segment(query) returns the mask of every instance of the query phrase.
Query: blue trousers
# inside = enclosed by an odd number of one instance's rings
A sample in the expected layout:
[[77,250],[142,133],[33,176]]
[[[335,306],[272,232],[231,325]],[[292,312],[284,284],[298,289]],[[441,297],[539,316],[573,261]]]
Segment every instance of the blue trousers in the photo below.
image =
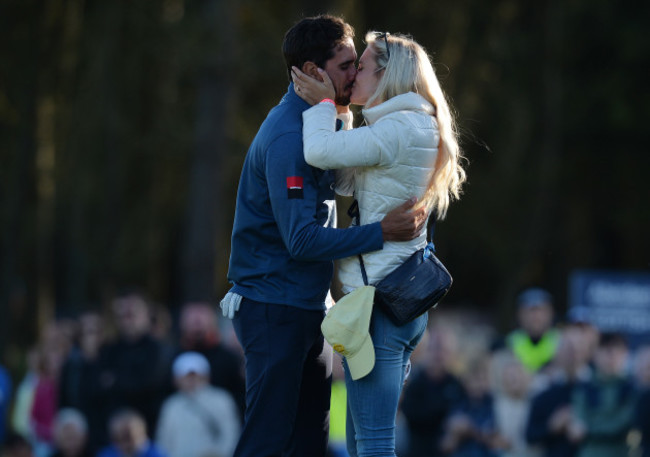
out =
[[233,457],[322,457],[326,456],[329,428],[329,415],[331,384],[332,349],[324,340],[320,328],[325,312],[320,310],[306,310],[290,306],[262,303],[244,298],[238,312],[233,320],[234,329],[245,353],[246,389],[246,408],[242,433]]
[[426,313],[407,324],[398,327],[376,306],[372,315],[370,331],[375,351],[375,364],[372,371],[363,378],[353,381],[346,363],[344,362],[348,408],[346,423],[346,436],[348,451],[351,457],[376,457],[380,456],[395,457],[395,424],[399,401],[405,378],[405,373],[410,356],[426,330],[428,317]]

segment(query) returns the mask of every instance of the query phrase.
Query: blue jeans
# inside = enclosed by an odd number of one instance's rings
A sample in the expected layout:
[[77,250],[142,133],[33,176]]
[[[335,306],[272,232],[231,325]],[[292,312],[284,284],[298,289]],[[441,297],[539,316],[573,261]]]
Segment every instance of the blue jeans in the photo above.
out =
[[346,427],[346,436],[348,451],[351,457],[386,456],[395,457],[395,424],[399,401],[404,381],[406,368],[411,354],[421,339],[426,329],[428,318],[427,313],[411,322],[399,327],[395,326],[381,310],[374,307],[370,329],[375,351],[375,365],[370,374],[356,381],[352,380],[347,365],[344,360],[348,407]]

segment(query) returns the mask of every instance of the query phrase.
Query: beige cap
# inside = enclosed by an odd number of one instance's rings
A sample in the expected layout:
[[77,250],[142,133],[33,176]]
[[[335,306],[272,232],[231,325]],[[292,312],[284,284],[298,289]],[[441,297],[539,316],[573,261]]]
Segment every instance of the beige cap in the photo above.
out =
[[375,363],[375,355],[373,343],[369,331],[370,323],[373,307],[375,288],[371,286],[363,286],[346,295],[330,309],[321,325],[323,335],[336,351],[345,357],[353,380],[360,379],[371,372]]

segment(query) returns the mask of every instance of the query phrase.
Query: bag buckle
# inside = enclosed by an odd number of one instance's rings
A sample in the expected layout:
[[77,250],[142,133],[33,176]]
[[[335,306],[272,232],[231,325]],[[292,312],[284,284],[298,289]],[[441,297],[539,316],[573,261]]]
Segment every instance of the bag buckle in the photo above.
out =
[[425,247],[423,251],[423,258],[425,259],[433,257],[435,253],[435,246],[433,242],[429,242]]

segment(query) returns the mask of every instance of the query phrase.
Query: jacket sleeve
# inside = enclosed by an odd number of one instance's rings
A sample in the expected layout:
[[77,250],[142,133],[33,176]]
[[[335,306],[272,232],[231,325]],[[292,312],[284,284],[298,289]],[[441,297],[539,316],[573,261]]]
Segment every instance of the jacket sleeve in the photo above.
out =
[[383,119],[379,122],[369,126],[360,127],[355,129],[335,131],[336,108],[329,103],[320,103],[303,112],[303,131],[304,153],[305,159],[308,164],[325,170],[361,166],[372,166],[389,164],[393,162],[395,153],[398,149],[398,137],[393,133],[405,127],[398,126],[396,121],[391,119]]
[[301,141],[299,133],[280,136],[271,144],[266,158],[265,171],[273,215],[284,243],[292,258],[302,261],[317,261],[330,260],[352,256],[357,254],[379,250],[383,248],[383,237],[381,227],[379,222],[358,227],[339,229],[324,227],[318,222],[318,205],[323,196],[319,194],[319,180],[323,179],[323,171],[312,168],[304,160]]
[[[336,170],[336,183],[335,190],[338,195],[345,196],[353,196],[354,192],[356,168],[350,167],[352,168],[343,168]],[[348,113],[337,114],[337,123],[340,119],[342,123],[342,128],[338,130],[351,130],[353,127],[353,116],[352,112],[346,112]]]

